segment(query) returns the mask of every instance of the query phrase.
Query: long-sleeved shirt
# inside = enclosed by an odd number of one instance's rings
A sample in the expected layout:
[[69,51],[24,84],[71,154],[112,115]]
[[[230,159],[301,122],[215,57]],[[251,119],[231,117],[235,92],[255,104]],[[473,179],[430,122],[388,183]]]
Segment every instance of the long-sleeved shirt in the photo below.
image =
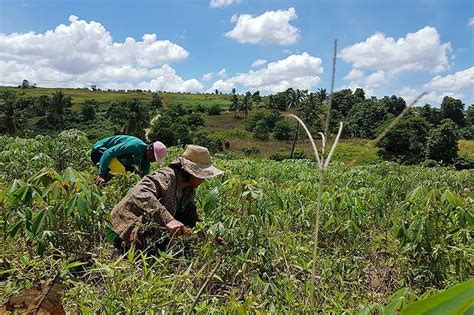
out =
[[196,190],[189,187],[183,188],[183,178],[180,170],[169,167],[164,167],[143,178],[112,210],[112,230],[116,232],[123,241],[128,242],[134,229],[142,225],[148,228],[156,228],[163,227],[173,219],[175,215],[187,209],[194,201]]
[[107,174],[108,168],[111,161],[115,156],[126,168],[136,167],[138,168],[138,172],[142,177],[148,174],[150,170],[150,162],[146,160],[144,154],[147,147],[146,143],[136,137],[123,135],[117,135],[100,140],[94,144],[93,148],[102,150],[103,154],[99,162],[99,175],[103,176]]

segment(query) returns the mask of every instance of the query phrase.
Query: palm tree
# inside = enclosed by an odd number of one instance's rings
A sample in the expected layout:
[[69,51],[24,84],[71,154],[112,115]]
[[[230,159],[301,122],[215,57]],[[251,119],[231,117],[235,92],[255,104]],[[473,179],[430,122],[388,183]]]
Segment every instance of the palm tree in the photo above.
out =
[[16,92],[12,90],[7,90],[2,93],[1,98],[3,100],[3,104],[0,104],[0,110],[3,112],[4,116],[1,120],[1,122],[4,127],[6,132],[11,135],[15,135],[17,133],[22,117],[20,109],[18,105]]
[[326,89],[319,88],[317,92],[317,98],[320,104],[322,104],[326,101],[328,97]]
[[[305,94],[304,92],[298,89],[294,91],[291,87],[288,91],[289,93],[289,97],[287,105],[288,105],[288,108],[293,108],[294,115],[298,115],[296,113],[300,111],[300,106],[304,98]],[[290,155],[290,159],[293,157],[296,144],[296,143],[298,139],[300,127],[298,123],[298,125],[297,130],[295,134],[295,137],[293,142],[291,151]]]
[[243,100],[240,105],[240,111],[243,111],[246,117],[248,116],[248,112],[252,109],[252,93],[248,91],[245,96]]
[[237,118],[237,111],[239,108],[239,103],[238,96],[236,94],[236,90],[234,87],[232,90],[232,96],[230,108],[231,111],[234,111],[234,117]]

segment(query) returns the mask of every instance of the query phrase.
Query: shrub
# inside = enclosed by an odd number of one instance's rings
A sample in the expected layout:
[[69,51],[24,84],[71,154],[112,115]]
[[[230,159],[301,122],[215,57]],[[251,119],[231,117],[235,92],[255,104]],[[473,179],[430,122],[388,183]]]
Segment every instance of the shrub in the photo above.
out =
[[186,117],[186,120],[189,126],[193,127],[204,126],[204,118],[202,114],[196,113],[192,113]]
[[193,135],[193,143],[197,145],[203,146],[208,148],[211,153],[215,153],[223,151],[225,146],[227,149],[229,146],[228,142],[221,136],[209,132],[203,128],[199,128]]
[[413,164],[420,163],[425,158],[425,148],[429,130],[429,126],[425,119],[421,117],[411,117],[402,121],[391,130],[382,140],[378,146],[382,149],[377,153],[385,159],[399,161],[409,164]]
[[265,114],[262,112],[256,112],[254,116],[249,119],[245,122],[245,130],[248,131],[253,132],[255,128],[258,121],[261,120],[265,120],[266,118]]
[[266,121],[264,120],[259,120],[256,125],[253,132],[253,137],[256,139],[265,141],[268,140],[269,136],[269,129],[266,124]]
[[459,135],[456,124],[452,120],[448,119],[444,119],[441,125],[434,129],[430,131],[427,143],[426,157],[442,163],[447,164],[451,163],[457,158],[458,154],[458,145]]
[[247,156],[253,155],[257,155],[261,153],[260,149],[258,147],[254,146],[250,147],[246,147],[242,149],[242,152]]
[[98,102],[94,99],[86,99],[82,105],[81,106],[81,116],[83,121],[91,121],[95,119],[96,117],[96,112],[98,109]]
[[428,160],[423,161],[421,165],[424,167],[429,167],[427,168],[435,167],[439,166],[439,163],[436,161],[430,159],[426,159]]
[[208,115],[213,116],[220,115],[222,110],[218,104],[213,104],[211,107],[207,108],[207,111]]
[[456,159],[454,163],[454,166],[456,170],[462,170],[467,169],[465,170],[470,170],[474,169],[474,159],[472,158],[464,157],[460,157]]
[[281,120],[277,122],[276,122],[275,126],[273,130],[273,137],[277,140],[290,140],[292,135],[292,129],[289,124],[286,120]]

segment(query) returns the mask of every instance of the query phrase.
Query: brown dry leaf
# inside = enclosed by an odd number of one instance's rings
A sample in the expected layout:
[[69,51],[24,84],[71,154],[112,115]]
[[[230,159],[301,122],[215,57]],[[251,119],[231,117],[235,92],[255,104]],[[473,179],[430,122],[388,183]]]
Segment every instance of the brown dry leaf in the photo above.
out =
[[55,283],[54,285],[45,287],[41,290],[35,288],[25,289],[17,295],[9,299],[0,309],[0,315],[9,312],[21,314],[61,315],[66,314],[62,305],[60,293],[62,288],[60,284]]

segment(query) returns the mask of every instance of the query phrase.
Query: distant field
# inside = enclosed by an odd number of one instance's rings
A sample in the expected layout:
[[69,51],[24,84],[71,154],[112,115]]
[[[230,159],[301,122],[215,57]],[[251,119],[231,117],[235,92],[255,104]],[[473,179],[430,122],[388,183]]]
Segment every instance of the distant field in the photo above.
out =
[[[20,89],[12,87],[0,87],[0,92],[7,89],[14,89],[28,96],[53,95],[54,92],[58,90],[63,90],[66,96],[72,96],[73,110],[78,110],[80,104],[86,99],[94,99],[99,102],[100,110],[104,109],[113,101],[124,101],[136,99],[140,99],[144,102],[150,102],[153,96],[153,92],[143,92],[131,91],[127,92],[105,91],[92,91],[88,89],[70,88],[42,88]],[[230,95],[216,94],[201,94],[179,93],[169,93],[159,93],[164,102],[165,106],[171,106],[180,104],[186,107],[194,107],[200,104],[207,107],[216,104],[226,109],[229,107]]]

